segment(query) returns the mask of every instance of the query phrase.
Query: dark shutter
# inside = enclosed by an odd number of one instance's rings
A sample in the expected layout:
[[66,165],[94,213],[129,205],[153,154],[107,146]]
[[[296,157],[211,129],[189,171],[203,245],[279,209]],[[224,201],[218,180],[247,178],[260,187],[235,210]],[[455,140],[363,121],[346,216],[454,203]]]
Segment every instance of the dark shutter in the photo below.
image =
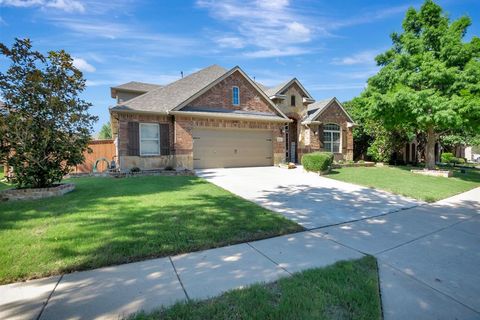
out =
[[128,122],[128,134],[127,155],[130,156],[138,156],[139,154],[139,123],[137,122]]
[[165,124],[161,123],[160,126],[160,145],[161,155],[169,155],[170,153],[170,147],[169,124]]

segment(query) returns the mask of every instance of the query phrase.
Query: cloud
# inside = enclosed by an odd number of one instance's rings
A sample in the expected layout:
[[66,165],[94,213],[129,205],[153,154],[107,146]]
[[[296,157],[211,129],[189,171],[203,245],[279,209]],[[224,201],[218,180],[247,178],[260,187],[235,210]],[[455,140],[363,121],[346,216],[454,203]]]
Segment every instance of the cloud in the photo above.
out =
[[358,53],[348,56],[340,58],[335,58],[332,60],[332,64],[339,65],[376,65],[375,58],[378,54],[378,51],[368,50],[366,51],[358,52]]
[[[312,39],[313,30],[310,26],[311,22],[303,14],[299,14],[290,4],[288,0],[271,0],[267,1],[259,0],[197,0],[197,6],[208,11],[212,17],[229,25],[231,30],[227,32],[221,31],[217,39],[222,39],[216,42],[220,48],[225,48],[235,40],[233,49],[250,48],[250,51],[241,54],[246,57],[270,57],[294,55],[306,53],[309,51],[307,47],[298,45],[309,43]],[[280,52],[286,48],[285,53]]]
[[339,90],[358,89],[362,89],[366,87],[366,83],[357,83],[347,84],[343,83],[339,84],[330,83],[328,84],[314,84],[307,86],[309,90],[316,91],[328,91]]
[[54,9],[63,11],[71,13],[74,12],[81,12],[81,13],[85,12],[85,8],[83,4],[79,1],[75,0],[0,0],[0,6],[9,6],[13,7],[26,8],[35,7],[43,9]]
[[250,51],[243,53],[243,56],[250,58],[264,58],[277,57],[294,56],[303,54],[311,52],[308,50],[296,47],[287,47],[285,48],[277,49],[277,48],[257,50],[255,51]]
[[96,70],[96,68],[85,60],[81,58],[73,57],[73,65],[78,69],[83,72],[95,72]]

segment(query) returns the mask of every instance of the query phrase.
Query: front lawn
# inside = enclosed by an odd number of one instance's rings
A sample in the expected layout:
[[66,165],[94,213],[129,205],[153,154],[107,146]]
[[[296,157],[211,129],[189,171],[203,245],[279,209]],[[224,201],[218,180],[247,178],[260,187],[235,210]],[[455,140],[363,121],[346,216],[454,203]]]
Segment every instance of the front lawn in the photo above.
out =
[[381,319],[381,313],[377,266],[374,258],[369,256],[359,260],[340,262],[327,268],[310,270],[295,274],[291,277],[281,279],[274,283],[254,285],[248,288],[231,291],[220,296],[206,301],[192,301],[185,303],[179,303],[169,308],[149,314],[136,315],[135,320],[174,319],[337,319]]
[[426,176],[410,172],[411,169],[419,169],[414,167],[402,167],[386,166],[384,167],[346,167],[334,170],[326,177],[334,179],[379,189],[429,202],[437,201],[469,190],[480,186],[480,170],[470,169],[465,169],[465,173],[461,173],[459,169],[454,169],[454,176],[450,178]]
[[301,227],[282,216],[236,196],[197,177],[152,177],[116,178],[79,178],[70,180],[77,185],[74,191],[61,197],[32,201],[4,202],[0,206],[0,283],[7,283],[25,279],[87,269],[215,247],[299,231]]

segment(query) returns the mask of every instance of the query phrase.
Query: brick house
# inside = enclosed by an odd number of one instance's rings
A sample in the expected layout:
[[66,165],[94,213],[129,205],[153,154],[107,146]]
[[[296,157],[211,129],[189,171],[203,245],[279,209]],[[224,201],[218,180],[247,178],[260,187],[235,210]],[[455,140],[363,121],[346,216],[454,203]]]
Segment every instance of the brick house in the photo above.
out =
[[115,141],[117,158],[121,170],[127,170],[133,167],[144,169],[155,169],[165,167],[203,168],[253,166],[267,166],[289,161],[298,162],[303,153],[317,151],[332,151],[337,159],[353,159],[352,119],[336,98],[316,102],[299,81],[294,79],[273,88],[268,88],[250,79],[241,68],[237,67],[227,70],[217,65],[213,65],[164,86],[135,82],[131,82],[111,88],[111,96],[116,99],[116,105],[110,108],[111,122]]

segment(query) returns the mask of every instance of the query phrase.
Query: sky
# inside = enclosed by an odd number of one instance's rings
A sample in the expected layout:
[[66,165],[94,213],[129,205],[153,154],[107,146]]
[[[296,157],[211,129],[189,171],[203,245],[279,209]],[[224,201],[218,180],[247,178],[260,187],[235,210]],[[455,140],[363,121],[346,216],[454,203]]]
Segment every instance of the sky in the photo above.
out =
[[[268,86],[273,86],[294,77],[298,78],[315,99],[319,100],[335,96],[341,101],[347,101],[360,94],[368,78],[378,71],[373,57],[391,47],[390,33],[401,30],[401,24],[406,10],[412,6],[418,9],[423,1],[389,1],[259,0],[151,0],[0,0],[0,41],[10,47],[15,38],[30,38],[35,49],[42,52],[64,49],[72,55],[75,64],[83,73],[87,81],[87,87],[82,97],[93,104],[90,112],[100,117],[95,126],[96,131],[109,120],[108,108],[116,102],[110,96],[110,87],[131,81],[166,84],[179,79],[182,71],[186,75],[213,64],[218,64],[228,69],[238,65],[252,78]],[[452,20],[467,14],[473,22],[466,36],[467,40],[480,34],[480,0],[437,0]],[[8,61],[0,56],[0,70],[4,71],[8,66]]]

